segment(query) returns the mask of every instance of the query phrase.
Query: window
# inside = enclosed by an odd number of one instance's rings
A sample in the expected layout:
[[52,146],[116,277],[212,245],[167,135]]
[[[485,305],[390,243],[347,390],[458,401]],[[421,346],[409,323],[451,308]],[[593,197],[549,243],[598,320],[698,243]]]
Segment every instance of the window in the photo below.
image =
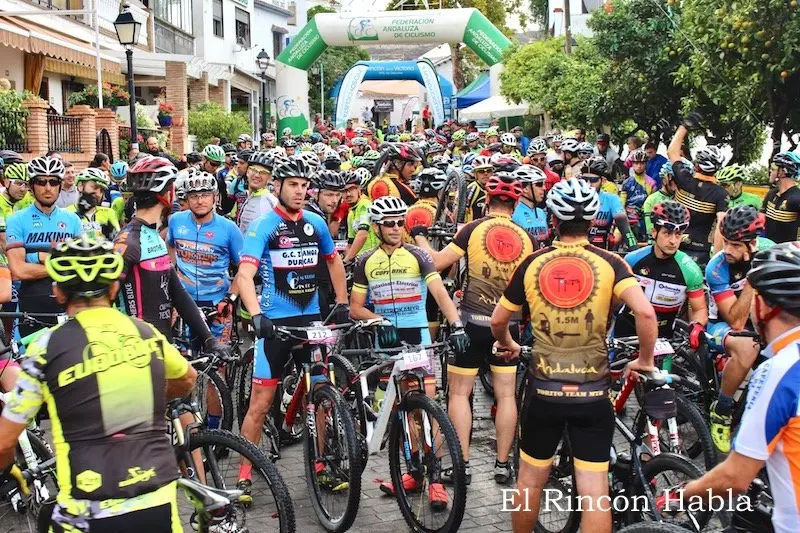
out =
[[152,0],[154,14],[156,22],[163,22],[172,27],[183,32],[189,36],[193,35],[192,16],[192,0],[182,0],[178,1],[172,0]]
[[222,0],[213,0],[213,32],[215,36],[220,37],[224,37],[223,22],[223,5]]
[[273,57],[276,58],[279,56],[282,50],[282,40],[283,34],[274,30],[272,33],[273,37]]
[[235,25],[236,43],[246,48],[250,48],[250,14],[246,11],[236,7],[235,16]]

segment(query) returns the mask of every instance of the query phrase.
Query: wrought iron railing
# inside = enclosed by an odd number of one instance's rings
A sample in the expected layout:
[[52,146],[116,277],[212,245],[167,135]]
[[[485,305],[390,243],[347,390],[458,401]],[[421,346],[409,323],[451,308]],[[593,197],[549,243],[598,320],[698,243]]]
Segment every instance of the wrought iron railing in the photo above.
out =
[[54,151],[65,153],[77,153],[81,152],[81,119],[77,117],[63,116],[47,114],[48,136],[48,149]]

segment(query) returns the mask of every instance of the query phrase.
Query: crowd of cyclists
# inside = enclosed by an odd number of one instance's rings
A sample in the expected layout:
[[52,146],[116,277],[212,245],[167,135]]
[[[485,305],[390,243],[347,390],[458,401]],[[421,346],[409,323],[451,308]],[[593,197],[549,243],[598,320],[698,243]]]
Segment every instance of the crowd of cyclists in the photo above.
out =
[[[291,357],[299,365],[312,361],[309,346],[293,354],[297,341],[275,333],[281,329],[378,319],[373,342],[383,349],[445,341],[451,353],[446,361],[429,360],[422,385],[428,398],[437,398],[438,383],[446,379],[445,409],[458,437],[466,485],[471,483],[472,394],[479,374],[491,375],[496,445],[493,479],[499,486],[517,486],[513,531],[533,531],[558,447],[569,441],[578,494],[597,500],[608,493],[614,423],[609,338],[638,337],[638,358],[626,363],[626,373],[657,373],[657,339],[673,339],[679,318],[688,322],[689,347],[721,357],[719,392],[707,413],[713,443],[728,459],[679,490],[693,496],[730,489],[744,492],[765,464],[775,502],[772,521],[776,531],[794,531],[800,520],[800,462],[797,407],[800,396],[800,154],[781,151],[770,161],[770,189],[764,199],[743,191],[745,168],[726,162],[720,146],[686,149],[688,133],[700,126],[694,114],[679,127],[663,156],[656,145],[632,137],[622,158],[602,132],[590,143],[583,130],[526,138],[519,127],[507,132],[455,122],[413,133],[391,127],[383,131],[369,125],[341,130],[265,133],[257,143],[247,133],[175,159],[142,152],[129,161],[111,161],[101,153],[79,173],[56,153],[25,162],[19,154],[0,150],[3,191],[0,195],[0,295],[6,311],[69,315],[67,322],[41,318],[50,328],[37,336],[20,362],[0,359],[0,390],[11,393],[0,419],[0,485],[27,483],[15,459],[16,439],[46,404],[50,415],[60,491],[52,520],[53,531],[175,531],[175,461],[162,427],[166,401],[189,393],[197,374],[172,346],[176,315],[185,323],[197,351],[229,358],[235,331],[251,329],[255,347],[249,404],[238,432],[258,446]],[[386,495],[424,491],[434,513],[452,504],[453,465],[432,475],[419,467],[379,486]],[[611,531],[611,514],[593,509],[580,517],[583,531]],[[34,334],[40,325],[5,320],[5,343]],[[737,393],[751,372],[747,408],[732,439]],[[241,461],[235,487],[246,495],[252,489],[253,464]],[[331,491],[347,483],[318,460],[314,471]],[[519,403],[518,367],[526,351],[530,354],[525,403]],[[209,409],[208,427],[220,427],[220,414]],[[140,468],[150,472],[131,481],[128,476]]]

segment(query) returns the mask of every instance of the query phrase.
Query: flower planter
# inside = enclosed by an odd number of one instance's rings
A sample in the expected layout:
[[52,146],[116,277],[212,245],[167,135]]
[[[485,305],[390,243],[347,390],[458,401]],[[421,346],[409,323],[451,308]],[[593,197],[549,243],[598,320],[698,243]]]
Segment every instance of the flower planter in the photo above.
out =
[[171,116],[158,116],[159,125],[162,127],[171,127],[173,123],[173,117]]

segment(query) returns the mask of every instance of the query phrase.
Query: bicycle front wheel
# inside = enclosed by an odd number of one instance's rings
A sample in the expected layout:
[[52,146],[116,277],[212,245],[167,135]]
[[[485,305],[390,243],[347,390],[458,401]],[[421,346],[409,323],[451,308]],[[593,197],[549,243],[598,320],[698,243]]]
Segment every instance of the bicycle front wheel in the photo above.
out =
[[[466,476],[462,451],[453,425],[440,405],[430,398],[417,391],[411,391],[403,399],[398,408],[398,416],[393,418],[389,440],[390,475],[399,507],[404,518],[413,530],[430,533],[458,531],[463,518],[466,500]],[[443,484],[442,475],[443,470],[449,470],[451,483]]]
[[[230,432],[233,426],[234,412],[232,396],[225,379],[212,369],[199,374],[192,394],[200,408],[203,424],[211,429],[222,429]],[[219,416],[218,427],[209,427],[209,416]],[[230,367],[229,372],[234,371]]]
[[360,500],[361,478],[361,461],[359,444],[356,436],[357,430],[350,408],[332,384],[325,383],[317,387],[312,394],[312,400],[315,410],[314,419],[307,419],[304,434],[304,453],[306,477],[313,508],[322,526],[329,532],[338,533],[350,528],[357,515]]

